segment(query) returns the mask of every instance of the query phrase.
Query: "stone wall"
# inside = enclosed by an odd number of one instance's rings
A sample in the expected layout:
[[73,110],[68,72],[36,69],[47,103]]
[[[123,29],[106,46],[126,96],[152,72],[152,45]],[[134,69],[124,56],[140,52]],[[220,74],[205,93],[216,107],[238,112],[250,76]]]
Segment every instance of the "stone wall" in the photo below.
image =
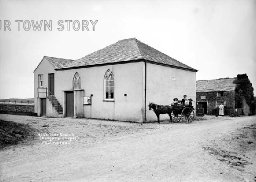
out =
[[234,112],[235,108],[235,91],[223,92],[223,95],[217,95],[217,92],[215,91],[213,92],[197,92],[196,95],[196,101],[199,102],[207,102],[207,114],[215,114],[216,110],[216,106],[217,107],[222,103],[224,103],[225,109],[225,114],[228,115],[229,115]]
[[0,104],[0,113],[9,114],[13,114],[30,115],[34,115],[34,105],[18,104]]

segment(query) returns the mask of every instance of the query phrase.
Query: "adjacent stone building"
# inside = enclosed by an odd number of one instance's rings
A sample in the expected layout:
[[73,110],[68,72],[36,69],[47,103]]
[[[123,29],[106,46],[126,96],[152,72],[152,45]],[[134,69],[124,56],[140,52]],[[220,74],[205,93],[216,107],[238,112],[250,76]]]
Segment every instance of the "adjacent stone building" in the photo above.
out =
[[79,117],[105,119],[127,121],[142,122],[155,121],[156,117],[152,110],[148,110],[148,105],[151,101],[158,104],[169,105],[174,97],[181,98],[185,94],[194,100],[196,99],[196,70],[139,41],[134,38],[119,41],[113,44],[77,60],[63,59],[45,56],[34,71],[34,86],[35,112],[39,116],[64,117]]
[[235,79],[236,78],[219,78],[221,79],[207,80],[198,80],[196,83],[196,89],[197,107],[199,108],[203,108],[205,114],[213,114],[215,109],[222,103],[225,107],[225,109],[235,109],[235,89],[236,85],[233,83]]
[[236,112],[247,115],[249,114],[249,108],[244,99],[242,108],[236,108],[235,91],[236,85],[234,82],[236,79],[236,77],[232,78],[224,78],[209,80],[198,80],[196,83],[196,93],[197,109],[201,108],[204,110],[204,114],[215,114],[216,110],[221,103],[224,104],[225,108],[225,115],[231,115]]

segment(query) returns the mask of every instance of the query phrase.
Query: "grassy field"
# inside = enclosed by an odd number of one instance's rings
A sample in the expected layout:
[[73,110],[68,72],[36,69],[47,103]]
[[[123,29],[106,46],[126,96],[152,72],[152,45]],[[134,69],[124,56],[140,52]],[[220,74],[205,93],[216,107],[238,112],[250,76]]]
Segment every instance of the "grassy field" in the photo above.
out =
[[4,148],[9,146],[14,145],[34,139],[36,130],[28,125],[29,124],[16,123],[16,122],[0,120],[0,150]]

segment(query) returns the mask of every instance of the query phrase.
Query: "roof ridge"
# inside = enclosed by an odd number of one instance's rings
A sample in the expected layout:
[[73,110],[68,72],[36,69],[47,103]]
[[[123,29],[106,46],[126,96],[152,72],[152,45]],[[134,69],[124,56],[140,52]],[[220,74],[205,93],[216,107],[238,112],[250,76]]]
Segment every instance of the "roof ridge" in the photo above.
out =
[[143,58],[145,57],[142,55],[142,51],[140,50],[138,42],[140,42],[138,39],[134,38],[130,38],[133,39],[134,39],[135,42],[139,52],[139,55]]
[[49,56],[43,56],[43,60],[44,58],[57,59],[66,60],[75,61],[72,59],[60,58]]
[[116,42],[120,42],[130,40],[137,40],[137,38],[135,37],[131,37],[133,38],[128,38],[119,40]]

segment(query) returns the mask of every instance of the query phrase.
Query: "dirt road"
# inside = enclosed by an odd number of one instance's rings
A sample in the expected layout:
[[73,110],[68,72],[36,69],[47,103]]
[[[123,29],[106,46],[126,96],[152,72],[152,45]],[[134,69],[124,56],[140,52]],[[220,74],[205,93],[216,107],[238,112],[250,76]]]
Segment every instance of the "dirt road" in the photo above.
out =
[[[0,119],[28,123],[38,129],[40,133],[48,136],[61,137],[58,133],[67,134],[74,138],[68,143],[59,143],[41,137],[32,143],[19,145],[0,151],[0,179],[3,181],[233,181],[256,181],[256,117],[246,117],[232,118],[226,117],[212,118],[208,120],[196,121],[190,124],[146,124],[142,125],[129,123],[121,123],[106,121],[61,118],[40,118],[24,116],[0,115]],[[59,141],[63,141],[62,137]]]

